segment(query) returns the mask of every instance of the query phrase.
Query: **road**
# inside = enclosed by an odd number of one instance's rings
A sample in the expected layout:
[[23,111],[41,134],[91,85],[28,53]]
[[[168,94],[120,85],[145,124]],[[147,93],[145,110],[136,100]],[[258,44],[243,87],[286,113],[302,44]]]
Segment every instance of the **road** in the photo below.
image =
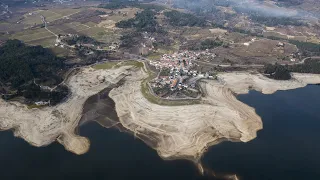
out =
[[53,32],[52,31],[48,29],[47,24],[47,23],[44,16],[42,15],[40,15],[41,19],[45,26],[45,29],[52,34],[57,37],[59,36]]
[[301,61],[297,63],[294,64],[303,64],[306,60],[311,59],[320,59],[320,56],[315,56],[311,57],[307,57],[305,58]]

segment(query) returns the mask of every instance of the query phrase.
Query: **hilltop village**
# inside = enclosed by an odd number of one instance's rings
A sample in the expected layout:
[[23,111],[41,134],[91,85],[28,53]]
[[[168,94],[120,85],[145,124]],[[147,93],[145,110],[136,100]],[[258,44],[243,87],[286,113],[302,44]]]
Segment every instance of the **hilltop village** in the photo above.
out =
[[213,71],[207,72],[201,72],[197,71],[195,67],[200,66],[195,63],[195,60],[200,59],[201,56],[204,56],[213,58],[216,56],[214,53],[210,53],[208,50],[199,52],[186,50],[178,53],[169,54],[165,54],[161,56],[160,60],[156,61],[150,61],[149,64],[153,66],[160,71],[159,72],[156,78],[150,82],[153,92],[160,97],[164,98],[177,99],[189,99],[199,98],[200,90],[197,85],[197,81],[204,78],[208,78],[212,79],[215,77]]

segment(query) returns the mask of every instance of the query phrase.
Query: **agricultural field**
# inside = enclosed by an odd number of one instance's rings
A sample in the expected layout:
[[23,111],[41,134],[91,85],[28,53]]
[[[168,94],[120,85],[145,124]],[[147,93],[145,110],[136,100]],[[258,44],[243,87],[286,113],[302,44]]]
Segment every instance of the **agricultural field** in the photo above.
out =
[[28,44],[33,45],[41,45],[45,47],[49,47],[54,45],[54,42],[56,38],[55,36],[43,28],[40,28],[36,29],[31,29],[20,32],[14,34],[9,37],[11,39],[17,39],[22,41]]
[[51,10],[40,10],[34,11],[24,15],[24,18],[22,22],[20,22],[26,25],[42,24],[42,22],[40,16],[41,15],[45,17],[46,17],[47,22],[51,22],[59,19],[66,18],[74,14],[81,12],[81,9],[55,9]]
[[[17,31],[13,31],[9,36],[10,39],[18,39],[30,45],[41,45],[45,47],[54,47],[55,41],[57,35],[75,34],[87,36],[95,39],[98,41],[109,44],[115,42],[119,43],[119,38],[122,31],[115,27],[115,23],[124,20],[132,18],[140,10],[136,8],[128,8],[116,10],[112,14],[110,10],[101,8],[85,7],[79,8],[55,8],[43,10],[34,10],[24,14],[19,22],[20,23],[9,23],[13,27],[17,26],[21,27]],[[0,22],[0,29],[8,30],[8,23],[4,22]],[[44,28],[41,16],[44,16],[47,23],[48,30]],[[109,13],[106,15],[103,13]]]

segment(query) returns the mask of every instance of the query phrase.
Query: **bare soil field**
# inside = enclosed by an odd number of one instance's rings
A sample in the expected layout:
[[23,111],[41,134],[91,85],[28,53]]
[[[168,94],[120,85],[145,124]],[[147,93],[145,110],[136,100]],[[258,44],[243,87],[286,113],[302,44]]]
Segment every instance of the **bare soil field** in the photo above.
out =
[[282,63],[282,59],[289,56],[299,51],[296,46],[289,43],[284,43],[284,47],[279,47],[278,44],[280,41],[265,39],[257,39],[253,41],[248,38],[245,39],[250,40],[246,42],[244,38],[236,43],[232,44],[228,48],[220,47],[214,49],[213,52],[218,55],[213,62],[217,63],[221,63],[226,59],[228,59],[234,63],[239,64],[262,64],[279,62]]

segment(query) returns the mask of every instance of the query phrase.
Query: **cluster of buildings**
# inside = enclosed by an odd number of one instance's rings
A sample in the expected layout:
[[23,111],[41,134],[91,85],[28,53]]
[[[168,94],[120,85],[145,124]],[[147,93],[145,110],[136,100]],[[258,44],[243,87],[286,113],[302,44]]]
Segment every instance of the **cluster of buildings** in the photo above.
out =
[[152,88],[166,88],[172,91],[185,89],[190,88],[195,88],[196,80],[203,78],[208,78],[212,77],[208,73],[202,74],[197,71],[192,69],[195,65],[193,61],[197,59],[203,55],[207,55],[207,51],[200,52],[188,51],[184,51],[168,55],[169,54],[164,54],[159,61],[150,61],[150,64],[157,68],[155,69],[160,69],[161,71],[159,75],[151,84]]
[[39,101],[34,103],[35,105],[40,106],[50,105],[50,100],[48,101]]
[[180,69],[184,71],[188,71],[192,66],[192,61],[197,59],[200,55],[200,53],[198,53],[191,51],[183,51],[183,52],[171,54],[165,54],[161,57],[159,61],[150,61],[150,64],[154,66],[158,69],[166,69],[164,68],[171,69],[172,71],[175,69]]
[[185,83],[184,82],[186,78],[182,76],[176,76],[172,75],[174,76],[160,76],[152,82],[151,83],[152,88],[167,88],[167,90],[172,90],[170,91],[178,90],[182,90],[184,88],[188,88],[188,85]]
[[[77,38],[80,36],[76,34],[71,34],[63,35],[59,34],[56,39],[55,46],[58,47],[58,46],[62,48],[66,47],[64,46],[70,46],[62,40],[65,40],[63,39],[72,38]],[[73,46],[72,48],[74,48]]]
[[156,52],[156,48],[154,46],[155,41],[156,43],[156,38],[151,35],[151,34],[147,32],[143,32],[142,34],[143,38],[143,42],[142,40],[141,45],[139,49],[139,53],[142,55],[146,55],[152,52]]

